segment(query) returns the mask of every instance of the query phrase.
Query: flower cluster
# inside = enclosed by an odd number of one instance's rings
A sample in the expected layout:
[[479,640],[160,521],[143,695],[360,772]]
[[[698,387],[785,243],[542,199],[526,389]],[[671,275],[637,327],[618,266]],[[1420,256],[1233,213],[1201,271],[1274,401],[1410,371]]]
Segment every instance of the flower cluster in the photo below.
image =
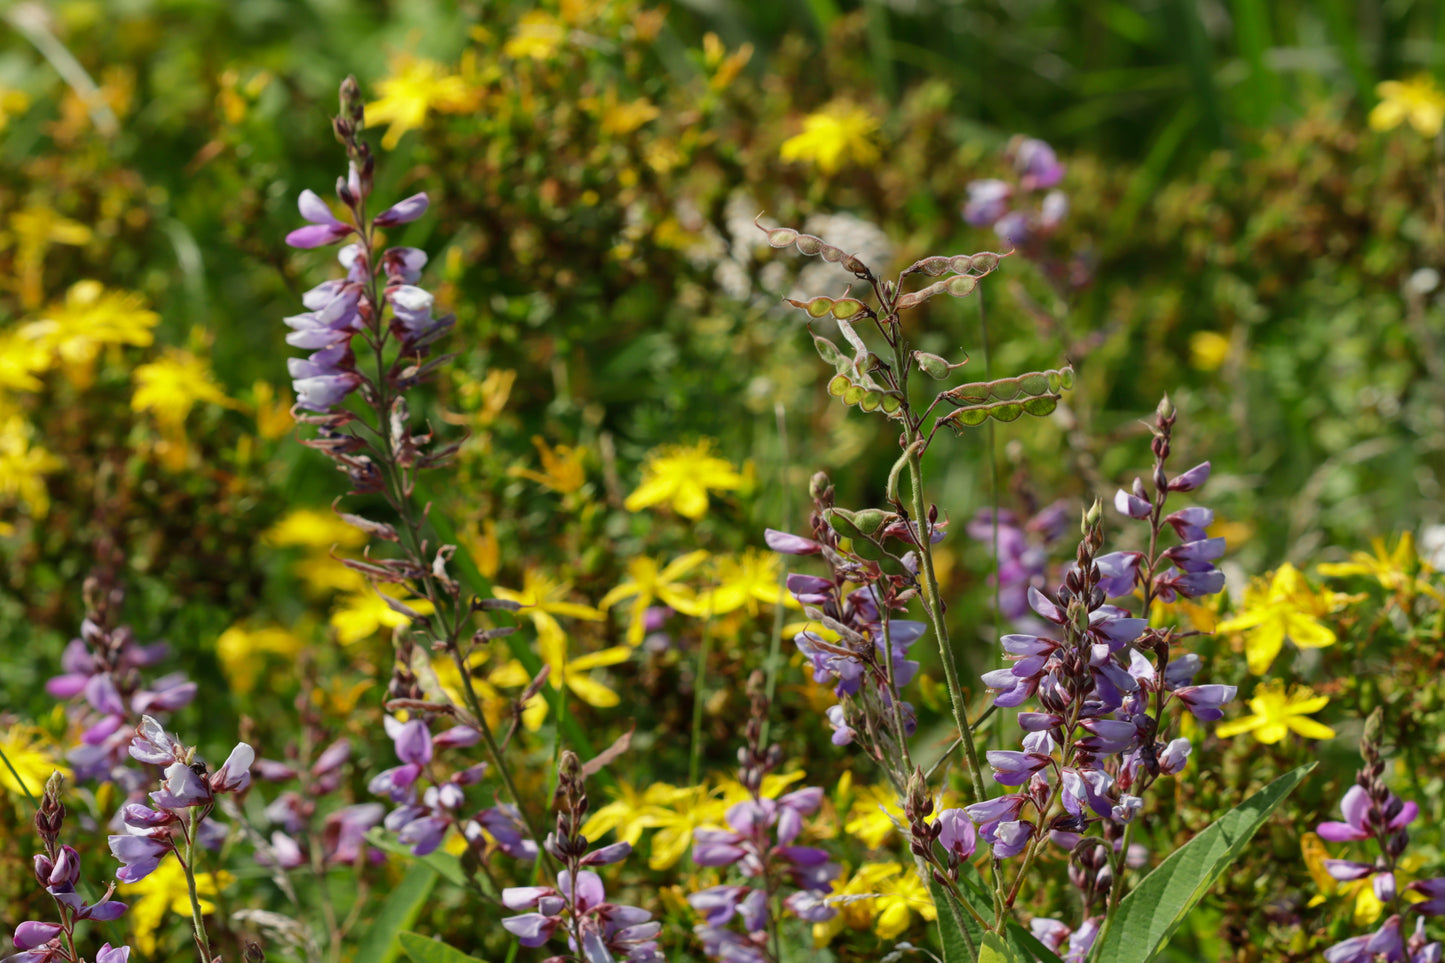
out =
[[[286,318],[288,345],[312,352],[308,357],[289,359],[298,420],[318,426],[321,436],[304,442],[333,458],[348,476],[355,492],[379,492],[386,485],[363,437],[341,430],[358,416],[338,406],[358,388],[369,405],[391,423],[377,426],[385,456],[408,466],[430,467],[450,452],[421,454],[431,435],[413,435],[407,430],[404,392],[429,377],[438,362],[425,360],[434,342],[454,324],[452,316],[435,317],[433,296],[416,284],[428,259],[424,251],[404,246],[377,251],[378,231],[412,222],[426,213],[429,202],[425,192],[410,196],[369,219],[365,211],[373,187],[374,159],[368,145],[358,139],[364,112],[355,80],[350,78],[341,86],[342,115],[334,119],[335,133],[348,150],[348,175],[338,178],[336,192],[348,219],[337,218],[328,204],[310,189],[302,192],[297,206],[309,225],[290,232],[285,240],[293,247],[312,248],[334,244],[355,234],[357,240],[338,252],[346,276],[321,283],[303,295],[304,313]],[[382,378],[374,380],[357,368],[353,342],[357,334],[384,363]]]
[[[890,750],[912,734],[917,724],[913,706],[895,695],[915,677],[920,664],[907,658],[908,650],[927,630],[924,622],[894,618],[891,612],[904,610],[913,597],[917,555],[910,551],[902,559],[896,575],[885,571],[879,559],[866,559],[857,554],[858,542],[845,551],[838,529],[863,524],[879,542],[890,536],[913,545],[913,527],[905,520],[881,511],[845,512],[833,506],[833,490],[826,475],[819,473],[810,486],[815,508],[810,518],[811,539],[768,529],[764,539],[773,551],[796,556],[819,555],[831,568],[828,577],[789,573],[786,586],[813,622],[793,638],[797,648],[810,662],[815,682],[831,685],[841,701],[826,712],[835,745],[848,745],[859,739],[867,752],[879,761],[898,755]],[[935,512],[928,522],[931,541],[936,542],[944,536],[947,523],[939,523]]]
[[1014,512],[1003,510],[995,514],[992,509],[981,509],[964,530],[970,538],[990,546],[996,558],[996,572],[989,577],[989,584],[995,586],[997,610],[1021,632],[1038,633],[1046,627],[1030,613],[1027,589],[1044,587],[1049,545],[1061,538],[1066,531],[1068,512],[1063,502],[1054,502],[1022,522]]
[[[754,885],[717,885],[689,895],[688,903],[704,917],[695,930],[708,957],[735,963],[767,963],[771,959],[767,946],[774,931],[773,904],[785,884],[796,889],[781,902],[794,917],[813,923],[827,922],[838,912],[824,901],[841,871],[822,848],[792,845],[802,831],[804,817],[816,811],[822,800],[822,788],[810,787],[773,799],[761,796],[762,779],[782,760],[779,746],[761,746],[761,732],[768,705],[760,673],[754,672],[749,684],[752,706],[748,727],[748,744],[740,750],[740,780],[751,797],[730,807],[726,814],[727,830],[695,829],[693,859],[699,866],[720,867],[736,866],[744,878],[754,881]],[[725,928],[735,917],[742,923],[742,933]]]
[[125,595],[122,589],[98,575],[87,578],[84,590],[87,612],[78,638],[72,639],[61,656],[64,673],[47,680],[46,691],[55,698],[85,700],[74,707],[71,714],[82,730],[80,744],[66,754],[78,780],[115,781],[128,793],[139,790],[142,776],[126,765],[127,747],[130,741],[132,720],[141,715],[171,713],[191,703],[198,687],[181,672],[169,673],[144,684],[140,671],[165,661],[170,651],[164,641],[142,646],[129,626],[115,624]]
[[[25,921],[18,924],[12,934],[12,943],[19,952],[3,959],[3,963],[82,963],[75,950],[74,929],[81,920],[111,921],[120,917],[128,908],[125,904],[110,898],[114,891],[113,882],[95,903],[85,903],[75,888],[80,879],[80,856],[72,846],[58,843],[66,809],[60,799],[61,779],[57,773],[47,783],[35,821],[45,852],[34,856],[33,867],[36,880],[54,899],[60,916],[59,922]],[[130,947],[105,944],[96,954],[95,963],[127,963]]]
[[[416,716],[404,722],[388,714],[384,720],[385,729],[402,764],[379,773],[371,779],[368,788],[374,794],[386,796],[400,805],[385,817],[383,824],[418,856],[428,855],[440,846],[449,828],[456,824],[468,838],[481,838],[475,825],[463,825],[460,812],[465,803],[464,787],[480,782],[487,769],[487,764],[479,761],[417,792],[437,749],[476,745],[481,734],[471,726],[459,725],[433,736],[425,719]],[[491,823],[482,815],[475,820],[485,827]],[[526,858],[536,853],[534,844]]]
[[[1443,944],[1426,939],[1424,917],[1445,915],[1445,876],[1411,882],[1407,888],[1422,897],[1413,903],[1402,899],[1396,884],[1396,871],[1409,843],[1408,825],[1420,814],[1416,802],[1400,800],[1384,781],[1385,761],[1380,750],[1381,711],[1377,709],[1367,720],[1360,747],[1366,764],[1340,803],[1344,822],[1325,822],[1316,827],[1320,838],[1332,842],[1361,842],[1373,839],[1379,853],[1373,862],[1339,859],[1327,859],[1323,865],[1331,877],[1340,882],[1369,879],[1377,900],[1394,911],[1377,932],[1348,938],[1324,951],[1326,963],[1372,963],[1381,959],[1390,963],[1440,963]],[[1403,920],[1405,914],[1416,915],[1414,932],[1407,937]]]
[[[1055,186],[1063,180],[1064,168],[1058,161],[1054,151],[1045,141],[1017,136],[1007,147],[1006,156],[1011,161],[1016,181],[993,178],[974,180],[966,185],[968,199],[963,208],[964,221],[975,227],[992,227],[999,237],[1019,248],[1025,248],[1052,235],[1067,216],[1069,205],[1067,196]],[[1024,207],[1032,195],[1046,190],[1036,210]]]
[[[1091,823],[1100,823],[1107,838],[1115,842],[1142,807],[1142,794],[1157,777],[1182,771],[1192,747],[1183,736],[1165,742],[1168,704],[1175,698],[1202,722],[1221,719],[1221,705],[1235,696],[1235,686],[1193,684],[1201,660],[1190,652],[1171,656],[1172,635],[1106,600],[1142,590],[1144,612],[1155,598],[1211,593],[1223,588],[1223,577],[1211,564],[1223,550],[1222,540],[1204,538],[1200,510],[1188,509],[1165,518],[1163,509],[1170,493],[1197,488],[1208,474],[1207,463],[1172,479],[1165,472],[1175,414],[1165,399],[1154,424],[1154,490],[1151,496],[1136,482],[1133,494],[1121,492],[1117,505],[1128,516],[1151,521],[1151,552],[1099,554],[1103,539],[1099,504],[1086,513],[1076,563],[1055,592],[1028,589],[1029,604],[1050,628],[1047,633],[1004,635],[1002,645],[1012,665],[983,675],[984,684],[997,691],[994,705],[1012,708],[1036,698],[1039,707],[1019,713],[1019,723],[1025,731],[1021,750],[993,750],[985,754],[996,782],[1018,790],[966,807],[996,859],[1016,856],[1037,843],[1042,828],[1059,844],[1074,849]],[[1166,524],[1175,525],[1186,542],[1177,548],[1160,549],[1160,533]],[[1050,822],[1043,828],[1024,815],[1027,809]]]
[[133,802],[122,806],[121,817],[126,833],[108,836],[111,853],[123,864],[115,878],[130,884],[152,874],[166,855],[173,852],[185,860],[192,846],[205,838],[218,844],[225,831],[205,820],[215,806],[217,794],[243,793],[250,784],[254,750],[245,742],[237,744],[221,767],[208,775],[206,765],[196,759],[195,749],[184,746],[150,716],[143,716],[128,749],[137,761],[163,767],[162,789],[148,794],[155,808]]
[[560,761],[558,789],[555,796],[556,828],[544,841],[545,851],[563,867],[557,874],[555,886],[510,887],[502,891],[502,904],[520,914],[502,919],[502,925],[526,947],[543,946],[560,928],[567,936],[570,952],[590,961],[622,959],[635,963],[663,963],[664,958],[654,939],[662,927],[651,919],[651,913],[638,907],[607,902],[603,881],[595,871],[585,868],[619,862],[631,854],[631,844],[623,841],[593,850],[581,830],[589,804],[585,793],[583,767],[575,754],[565,750]]

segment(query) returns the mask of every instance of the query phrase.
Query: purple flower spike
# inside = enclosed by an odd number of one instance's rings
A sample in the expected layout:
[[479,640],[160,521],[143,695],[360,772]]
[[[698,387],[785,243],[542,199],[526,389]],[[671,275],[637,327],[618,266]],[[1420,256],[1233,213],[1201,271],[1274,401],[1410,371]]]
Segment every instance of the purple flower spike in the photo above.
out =
[[312,190],[306,188],[298,198],[298,210],[311,225],[289,232],[284,242],[292,247],[307,249],[325,246],[336,242],[354,232],[354,227],[336,218],[324,200]]
[[429,207],[429,196],[424,192],[420,192],[401,201],[375,217],[373,224],[379,227],[388,227],[408,223],[421,217]]

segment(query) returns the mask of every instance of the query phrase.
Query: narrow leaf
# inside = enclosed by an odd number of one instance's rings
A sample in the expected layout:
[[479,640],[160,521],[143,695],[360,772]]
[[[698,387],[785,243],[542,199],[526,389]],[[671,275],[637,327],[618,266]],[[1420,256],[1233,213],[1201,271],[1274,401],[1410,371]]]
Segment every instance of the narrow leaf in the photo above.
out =
[[477,958],[469,955],[456,948],[438,940],[432,939],[410,931],[404,931],[399,934],[401,947],[413,963],[484,963]]
[[1091,957],[1095,960],[1110,963],[1150,963],[1226,869],[1240,856],[1256,832],[1317,764],[1311,762],[1278,778],[1205,829],[1160,864],[1137,888],[1124,898]]
[[438,876],[436,871],[424,863],[416,862],[409,869],[399,885],[392,890],[362,937],[356,951],[353,963],[391,963],[397,958],[400,948],[398,937],[404,929],[412,924],[430,895]]

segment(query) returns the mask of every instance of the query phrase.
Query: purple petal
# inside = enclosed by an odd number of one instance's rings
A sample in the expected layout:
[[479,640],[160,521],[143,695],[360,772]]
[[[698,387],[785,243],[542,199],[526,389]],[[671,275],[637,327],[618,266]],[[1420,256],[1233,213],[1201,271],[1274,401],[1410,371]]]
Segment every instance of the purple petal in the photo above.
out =
[[61,925],[34,921],[26,921],[19,924],[16,928],[13,935],[13,943],[18,950],[29,950],[48,942],[60,935],[62,929]]
[[408,223],[417,219],[425,213],[429,205],[428,195],[424,192],[413,195],[401,201],[376,216],[373,223],[380,227],[387,227]]

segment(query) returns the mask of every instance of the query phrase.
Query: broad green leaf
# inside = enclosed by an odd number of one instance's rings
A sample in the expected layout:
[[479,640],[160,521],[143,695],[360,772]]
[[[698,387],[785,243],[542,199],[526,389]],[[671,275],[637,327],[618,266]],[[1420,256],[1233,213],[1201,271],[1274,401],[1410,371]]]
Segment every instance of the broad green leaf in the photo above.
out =
[[984,930],[968,911],[953,901],[946,888],[935,880],[929,879],[929,885],[936,909],[937,924],[939,928],[944,963],[976,963],[974,947],[981,946],[984,934]]
[[1017,959],[1002,938],[995,933],[989,932],[984,936],[979,956],[979,963],[1019,963]]
[[1101,963],[1150,963],[1181,925],[1185,917],[1243,851],[1260,827],[1317,764],[1309,763],[1278,778],[1205,829],[1162,862],[1137,888],[1123,899],[1091,957]]
[[456,948],[438,940],[432,939],[410,931],[404,931],[399,934],[401,946],[413,963],[484,963],[477,958],[469,955]]
[[[1062,963],[1060,957],[1037,939],[1026,927],[1011,918],[1006,925],[1008,942],[1018,959],[1043,963]],[[976,867],[971,864],[961,866],[960,883],[967,897],[975,907],[988,907],[992,901],[988,888]]]
[[413,923],[430,894],[438,878],[437,872],[430,866],[418,861],[412,864],[398,886],[392,890],[360,940],[353,963],[391,963],[397,958],[400,948],[398,938],[406,928]]

